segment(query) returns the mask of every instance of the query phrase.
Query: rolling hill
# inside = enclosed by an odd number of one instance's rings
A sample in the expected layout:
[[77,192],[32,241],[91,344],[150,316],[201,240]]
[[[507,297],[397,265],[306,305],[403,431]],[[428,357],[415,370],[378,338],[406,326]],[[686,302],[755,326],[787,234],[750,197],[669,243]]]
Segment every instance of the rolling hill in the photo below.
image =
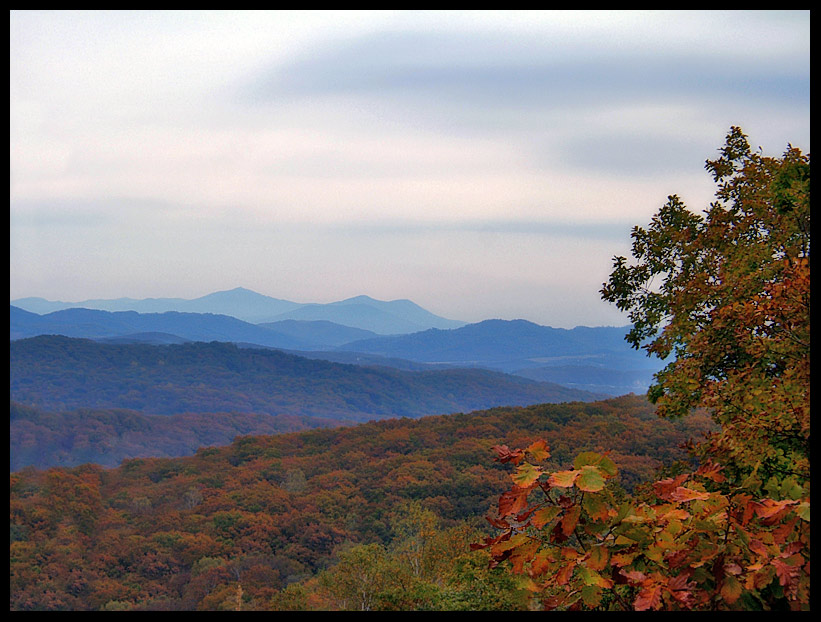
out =
[[412,372],[383,367],[348,365],[291,355],[278,350],[242,348],[232,344],[195,342],[169,345],[111,344],[51,335],[10,342],[10,398],[23,404],[51,410],[82,408],[125,408],[153,414],[218,411],[296,415],[358,421],[390,417],[407,417],[456,412],[499,406],[597,399],[599,395],[483,369],[455,369]]
[[[543,405],[410,419],[394,419],[357,425],[268,436],[241,436],[228,446],[204,448],[187,457],[130,459],[111,470],[90,464],[51,470],[26,469],[10,474],[10,609],[193,611],[218,608],[225,599],[233,609],[241,578],[244,609],[281,610],[304,601],[282,601],[297,588],[310,594],[312,577],[339,562],[338,553],[357,543],[400,543],[396,527],[404,508],[421,507],[434,516],[438,531],[458,527],[452,545],[440,550],[448,567],[475,555],[467,569],[487,569],[488,559],[468,546],[479,538],[474,526],[487,524],[483,517],[510,483],[509,469],[493,460],[493,445],[516,447],[542,437],[549,443],[552,468],[565,468],[579,451],[606,451],[619,468],[619,482],[627,489],[651,476],[657,467],[687,457],[681,445],[711,428],[709,417],[697,414],[680,421],[658,420],[646,398],[627,396],[601,402]],[[489,586],[469,571],[463,589],[472,593]]]

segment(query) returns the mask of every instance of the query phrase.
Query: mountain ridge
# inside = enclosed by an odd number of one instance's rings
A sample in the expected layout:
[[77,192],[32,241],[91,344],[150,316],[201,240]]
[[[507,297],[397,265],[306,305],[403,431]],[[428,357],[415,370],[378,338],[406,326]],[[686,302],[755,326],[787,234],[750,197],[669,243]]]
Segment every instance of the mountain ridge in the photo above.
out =
[[272,349],[241,348],[231,343],[202,342],[162,345],[132,344],[103,344],[95,341],[58,336],[42,336],[10,342],[10,398],[25,405],[49,409],[88,408],[124,408],[157,414],[216,411],[280,414],[358,421],[390,417],[412,417],[493,407],[567,401],[591,401],[605,396],[483,369],[454,369],[423,371],[406,371],[385,367],[362,366],[310,359]]
[[[52,301],[36,297],[21,298],[9,301],[11,305],[40,315],[71,308],[86,308],[113,312],[124,311],[135,311],[143,313],[159,313],[171,311],[228,315],[247,322],[256,324],[290,319],[325,320],[386,335],[399,333],[414,332],[434,327],[449,328],[461,326],[464,322],[444,318],[436,315],[407,299],[382,301],[363,295],[329,303],[300,303],[271,297],[243,287],[237,287],[232,289],[214,292],[194,299],[170,298],[145,298],[92,299],[76,302]],[[367,311],[371,314],[369,318],[361,319],[353,311]]]

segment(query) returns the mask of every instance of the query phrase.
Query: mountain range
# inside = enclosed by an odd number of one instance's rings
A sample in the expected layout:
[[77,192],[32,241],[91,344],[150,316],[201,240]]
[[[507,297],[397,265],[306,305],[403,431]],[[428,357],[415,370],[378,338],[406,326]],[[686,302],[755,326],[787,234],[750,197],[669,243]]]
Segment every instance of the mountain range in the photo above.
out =
[[[318,317],[325,313],[339,322],[322,319],[285,319],[254,324],[232,315],[174,310],[161,312],[111,311],[73,307],[42,314],[10,306],[10,340],[52,334],[110,343],[176,344],[197,341],[231,342],[241,347],[276,348],[313,359],[360,365],[375,365],[415,371],[439,368],[479,367],[604,395],[645,392],[663,363],[631,348],[623,339],[628,327],[580,327],[565,329],[542,326],[523,320],[490,320],[446,329],[431,327],[416,332],[384,335],[375,320],[385,320],[393,308],[393,319],[413,317],[418,321],[437,317],[409,301],[380,302],[364,296],[326,305],[304,305],[285,313],[308,318]],[[225,305],[231,297],[247,301],[274,300],[240,288],[203,297],[198,304],[220,301]],[[237,307],[247,315],[250,307],[238,302]],[[29,298],[29,308],[43,308],[33,303]],[[102,301],[113,306],[122,301]],[[178,299],[163,299],[167,305]]]
[[443,318],[428,311],[409,300],[380,301],[364,295],[326,304],[314,303],[300,303],[269,297],[241,287],[230,290],[215,292],[195,299],[163,298],[133,299],[129,298],[84,300],[80,302],[50,301],[42,298],[32,297],[12,300],[10,304],[24,310],[42,315],[66,309],[79,308],[93,309],[113,312],[132,311],[149,314],[154,313],[175,312],[226,315],[254,324],[293,320],[327,321],[380,334],[400,334],[435,328],[445,329],[461,326],[464,322]]

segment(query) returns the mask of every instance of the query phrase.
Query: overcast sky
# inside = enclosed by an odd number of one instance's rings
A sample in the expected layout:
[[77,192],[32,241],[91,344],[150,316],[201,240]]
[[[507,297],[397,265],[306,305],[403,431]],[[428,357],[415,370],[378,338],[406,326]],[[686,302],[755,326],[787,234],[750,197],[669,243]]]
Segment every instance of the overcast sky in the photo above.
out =
[[626,318],[598,295],[616,254],[629,255],[630,227],[647,223],[669,194],[677,193],[694,211],[705,209],[715,189],[703,161],[714,157],[731,125],[739,125],[767,155],[781,155],[789,143],[810,152],[810,12],[30,12],[10,12],[10,296],[76,301],[92,298],[195,297],[240,286],[295,302],[329,302],[362,294],[383,300],[408,298],[439,315],[465,321],[521,318],[556,327],[626,324]]

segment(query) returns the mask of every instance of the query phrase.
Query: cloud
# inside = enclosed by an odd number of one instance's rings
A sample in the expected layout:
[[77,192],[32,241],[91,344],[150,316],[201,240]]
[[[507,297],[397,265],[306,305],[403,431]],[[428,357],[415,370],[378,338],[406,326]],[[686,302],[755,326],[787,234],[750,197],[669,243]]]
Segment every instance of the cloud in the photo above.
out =
[[718,97],[741,97],[768,100],[774,97],[809,101],[809,77],[804,62],[775,69],[749,60],[743,56],[713,58],[701,50],[691,51],[656,49],[646,54],[639,42],[616,51],[605,44],[548,36],[495,35],[486,33],[397,31],[373,33],[345,43],[320,47],[283,66],[278,64],[257,78],[249,94],[258,101],[282,101],[321,96],[355,94],[371,97],[411,97],[443,103],[455,101],[477,107],[550,108],[582,104],[594,106],[599,98],[613,104],[663,93],[671,99],[694,93],[711,93]]
[[739,124],[768,155],[782,152],[788,140],[809,152],[809,12],[470,11],[54,12],[14,11],[10,31],[10,186],[12,293],[78,299],[111,296],[195,296],[241,284],[270,295],[304,301],[338,299],[364,293],[383,298],[409,298],[460,320],[504,314],[562,326],[614,317],[615,312],[596,298],[613,256],[628,252],[630,225],[645,224],[671,192],[695,209],[705,208],[715,188],[702,166],[720,145],[730,125]]

